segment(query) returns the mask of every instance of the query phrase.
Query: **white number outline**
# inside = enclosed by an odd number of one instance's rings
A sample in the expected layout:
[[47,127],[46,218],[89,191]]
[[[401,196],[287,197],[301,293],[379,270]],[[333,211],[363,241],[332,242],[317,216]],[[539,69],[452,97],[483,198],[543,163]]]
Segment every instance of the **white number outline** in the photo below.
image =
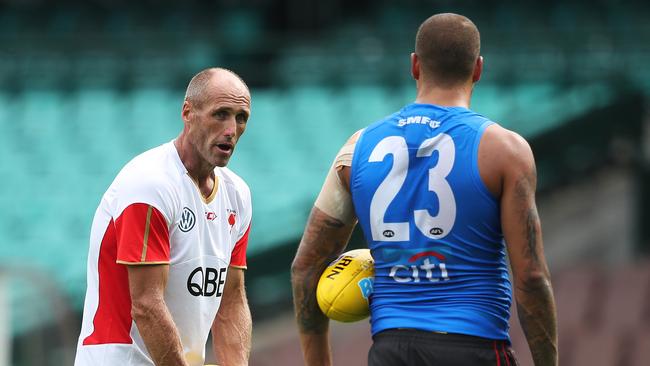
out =
[[407,241],[409,238],[409,222],[387,223],[383,220],[389,205],[394,199],[403,185],[405,181],[408,170],[408,147],[404,138],[397,136],[389,136],[380,141],[373,150],[369,158],[368,162],[382,162],[388,153],[393,155],[393,164],[388,174],[380,184],[374,194],[370,206],[370,224],[373,240],[378,241]]
[[[409,222],[385,222],[384,218],[388,208],[401,189],[406,179],[409,163],[408,147],[405,139],[400,136],[390,136],[381,140],[372,151],[368,160],[370,162],[382,162],[388,153],[393,156],[393,163],[389,172],[377,188],[372,198],[370,206],[370,224],[372,239],[376,241],[408,241],[410,237]],[[446,236],[452,229],[456,218],[456,202],[450,185],[446,178],[453,168],[455,157],[455,145],[452,138],[447,134],[442,133],[423,141],[416,152],[416,158],[429,157],[436,151],[440,152],[437,165],[428,170],[428,190],[436,193],[439,203],[439,208],[437,216],[431,216],[426,208],[413,211],[415,225],[424,236],[434,239],[440,239]]]

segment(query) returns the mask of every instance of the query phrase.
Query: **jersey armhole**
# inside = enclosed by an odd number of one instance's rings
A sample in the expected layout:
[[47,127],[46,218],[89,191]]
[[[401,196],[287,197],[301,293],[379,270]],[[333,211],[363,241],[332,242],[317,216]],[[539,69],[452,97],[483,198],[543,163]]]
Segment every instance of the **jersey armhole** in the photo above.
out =
[[476,133],[473,144],[472,153],[472,179],[476,188],[488,201],[497,206],[499,205],[498,199],[490,192],[481,178],[478,163],[478,155],[479,147],[480,143],[485,131],[485,129],[491,125],[496,123],[488,120],[481,124]]

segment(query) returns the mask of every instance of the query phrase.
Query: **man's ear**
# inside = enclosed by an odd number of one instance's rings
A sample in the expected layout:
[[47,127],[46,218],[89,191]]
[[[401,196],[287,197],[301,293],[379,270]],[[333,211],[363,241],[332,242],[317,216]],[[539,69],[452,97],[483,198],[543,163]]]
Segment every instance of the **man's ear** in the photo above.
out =
[[184,123],[188,123],[190,120],[190,115],[192,112],[192,107],[189,101],[185,100],[183,103],[181,113],[181,118],[183,119]]
[[481,77],[483,68],[484,61],[482,56],[479,56],[476,62],[474,67],[474,71],[472,77],[472,82],[475,83],[479,81]]
[[416,53],[411,53],[411,74],[414,80],[419,80],[420,76],[420,64],[419,59]]

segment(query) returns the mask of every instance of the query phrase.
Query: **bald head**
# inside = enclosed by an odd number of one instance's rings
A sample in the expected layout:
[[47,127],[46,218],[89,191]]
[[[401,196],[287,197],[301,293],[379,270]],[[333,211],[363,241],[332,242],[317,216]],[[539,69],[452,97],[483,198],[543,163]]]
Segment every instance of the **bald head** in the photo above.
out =
[[442,86],[452,86],[466,82],[472,77],[475,65],[480,53],[480,33],[472,21],[463,16],[451,13],[435,14],[423,22],[419,28],[416,36],[415,51],[421,65],[421,72],[429,79]]
[[208,99],[210,95],[209,90],[212,86],[231,88],[238,90],[245,91],[245,93],[250,95],[248,88],[244,81],[235,73],[230,70],[222,68],[209,68],[201,71],[192,78],[186,90],[185,96],[185,100],[197,107],[201,107]]

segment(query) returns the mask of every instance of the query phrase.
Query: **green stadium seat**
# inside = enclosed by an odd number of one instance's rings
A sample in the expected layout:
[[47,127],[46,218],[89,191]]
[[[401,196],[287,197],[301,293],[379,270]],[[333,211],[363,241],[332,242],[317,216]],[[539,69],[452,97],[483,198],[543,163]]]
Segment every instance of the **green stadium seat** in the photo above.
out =
[[123,139],[129,140],[138,147],[144,146],[148,148],[154,147],[160,144],[168,141],[177,136],[183,127],[183,122],[181,118],[181,111],[183,98],[182,94],[173,92],[168,89],[137,89],[132,91],[128,94],[127,109],[127,117],[124,121],[124,127],[119,130],[123,135]]

